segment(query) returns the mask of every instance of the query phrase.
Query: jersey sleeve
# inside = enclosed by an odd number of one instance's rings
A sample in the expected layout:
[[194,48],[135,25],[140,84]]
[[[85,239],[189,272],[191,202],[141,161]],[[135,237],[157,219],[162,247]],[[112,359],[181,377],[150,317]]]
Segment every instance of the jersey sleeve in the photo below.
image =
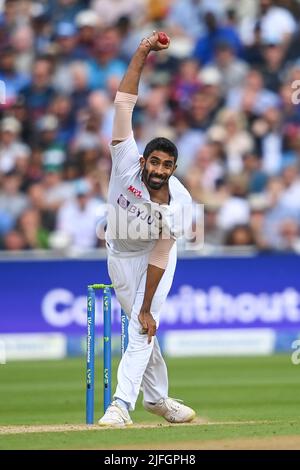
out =
[[110,145],[110,151],[112,159],[112,171],[115,175],[119,175],[121,176],[130,170],[131,167],[135,167],[139,165],[139,161],[140,157],[137,145],[132,133],[127,139],[115,145]]

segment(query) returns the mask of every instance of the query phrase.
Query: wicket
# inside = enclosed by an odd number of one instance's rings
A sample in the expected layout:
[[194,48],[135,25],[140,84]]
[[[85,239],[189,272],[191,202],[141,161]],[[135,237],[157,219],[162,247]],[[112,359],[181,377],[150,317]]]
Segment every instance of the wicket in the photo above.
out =
[[[95,316],[96,290],[103,290],[103,381],[104,385],[103,400],[104,413],[111,402],[111,381],[112,377],[111,352],[111,294],[112,284],[93,284],[88,286],[87,299],[87,333],[86,372],[86,424],[94,424],[94,397],[95,375]],[[123,356],[128,344],[128,319],[124,311],[121,309],[121,353]]]

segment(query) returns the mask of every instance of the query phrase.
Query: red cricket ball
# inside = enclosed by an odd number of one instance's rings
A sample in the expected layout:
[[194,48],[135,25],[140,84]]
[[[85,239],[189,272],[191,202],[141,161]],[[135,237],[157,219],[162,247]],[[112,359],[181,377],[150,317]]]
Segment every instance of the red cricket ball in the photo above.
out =
[[167,33],[161,32],[159,32],[158,35],[158,40],[161,44],[165,45],[168,44],[169,40],[169,37],[165,34]]

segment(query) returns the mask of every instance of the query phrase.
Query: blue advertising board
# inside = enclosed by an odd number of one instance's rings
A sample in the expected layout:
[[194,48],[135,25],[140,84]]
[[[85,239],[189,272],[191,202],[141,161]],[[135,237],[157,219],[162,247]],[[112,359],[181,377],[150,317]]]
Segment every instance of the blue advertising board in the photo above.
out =
[[[270,256],[202,258],[192,259],[179,259],[172,288],[161,315],[160,332],[174,330],[251,328],[270,327],[276,329],[300,328],[300,300],[299,257],[292,255]],[[84,335],[86,326],[86,286],[90,283],[101,282],[109,282],[105,260],[54,260],[28,261],[0,261],[0,333],[62,332],[68,335]],[[115,331],[119,328],[120,316],[118,302],[113,297],[112,312],[113,327]],[[101,300],[99,296],[97,307],[97,324],[102,325]]]

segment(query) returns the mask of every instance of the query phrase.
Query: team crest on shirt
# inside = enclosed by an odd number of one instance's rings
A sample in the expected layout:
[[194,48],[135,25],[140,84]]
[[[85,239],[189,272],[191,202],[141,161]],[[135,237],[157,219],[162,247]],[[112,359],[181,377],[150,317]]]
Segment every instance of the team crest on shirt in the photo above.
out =
[[118,199],[117,202],[120,206],[121,208],[126,209],[127,209],[130,204],[130,200],[129,202],[126,197],[121,194]]
[[138,198],[142,198],[142,191],[135,188],[131,185],[126,189],[129,191],[132,193],[133,193],[134,196]]

